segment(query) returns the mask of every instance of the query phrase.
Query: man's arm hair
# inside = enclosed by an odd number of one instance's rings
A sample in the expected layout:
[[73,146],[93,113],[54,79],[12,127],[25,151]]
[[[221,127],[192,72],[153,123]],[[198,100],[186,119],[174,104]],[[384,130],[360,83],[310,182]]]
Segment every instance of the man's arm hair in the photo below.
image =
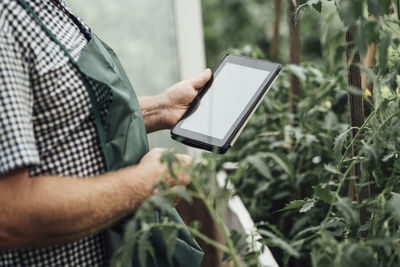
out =
[[[113,172],[98,176],[82,179],[74,177],[47,176],[35,177],[29,177],[27,168],[19,169],[0,177],[0,250],[17,248],[40,247],[71,242],[95,233],[110,226],[136,209],[150,193],[151,189],[158,178],[166,172],[166,168],[158,161],[163,150],[154,148],[140,164]],[[180,156],[187,162],[186,156]],[[187,177],[183,177],[184,183]]]
[[[0,178],[0,200],[1,206],[0,211],[0,249],[5,249],[35,246],[41,246],[69,242],[94,233],[109,226],[132,211],[149,194],[150,188],[146,183],[147,172],[136,166],[124,170],[86,179],[79,179],[72,177],[39,177],[29,178],[27,168],[20,169]],[[133,179],[137,180],[134,186],[127,179]]]

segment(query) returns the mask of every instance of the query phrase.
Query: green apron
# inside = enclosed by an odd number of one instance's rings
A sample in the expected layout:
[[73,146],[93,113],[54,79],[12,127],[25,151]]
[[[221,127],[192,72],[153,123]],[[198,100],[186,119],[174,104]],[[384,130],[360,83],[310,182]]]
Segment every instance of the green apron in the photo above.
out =
[[[136,164],[149,151],[146,131],[143,118],[138,101],[130,82],[114,51],[104,43],[94,34],[88,34],[81,24],[75,17],[71,16],[75,23],[89,40],[82,52],[79,60],[75,61],[66,48],[44,24],[37,15],[24,0],[17,0],[26,9],[41,26],[46,33],[62,50],[68,57],[73,65],[80,71],[82,80],[89,95],[96,126],[107,171],[115,170]],[[204,253],[187,230],[179,230],[176,239],[176,248],[172,259],[173,266],[180,267],[200,266]],[[106,229],[106,251],[109,259],[123,244],[123,223],[129,219],[125,219],[118,226]],[[164,267],[169,266],[167,258],[165,245],[159,232],[153,231],[151,237],[156,256],[155,262],[149,257],[147,266]],[[176,210],[172,209],[165,214],[160,214],[156,210],[153,217],[156,222],[163,216],[167,216],[174,221],[183,223]],[[98,106],[102,103],[97,103],[97,99],[102,99],[109,102],[107,113],[102,115]],[[139,266],[136,255],[133,262],[126,265],[126,267]],[[94,88],[91,84],[97,84]]]

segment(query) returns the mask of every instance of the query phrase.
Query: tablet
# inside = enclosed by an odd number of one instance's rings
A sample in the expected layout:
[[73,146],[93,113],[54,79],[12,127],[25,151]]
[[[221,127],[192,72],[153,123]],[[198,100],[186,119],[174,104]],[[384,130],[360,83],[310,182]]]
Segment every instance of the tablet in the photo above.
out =
[[222,61],[215,70],[211,79],[204,87],[200,89],[197,95],[182,118],[171,131],[171,137],[180,142],[187,145],[198,148],[217,152],[223,154],[232,146],[240,134],[249,119],[263,99],[275,78],[276,78],[281,68],[279,64],[263,60],[255,59],[247,57],[234,55],[226,55]]

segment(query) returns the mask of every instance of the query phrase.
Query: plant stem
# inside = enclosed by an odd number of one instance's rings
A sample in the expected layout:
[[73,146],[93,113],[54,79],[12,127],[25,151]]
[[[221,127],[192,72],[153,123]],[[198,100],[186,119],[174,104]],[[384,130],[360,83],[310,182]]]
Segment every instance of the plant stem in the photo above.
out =
[[[167,226],[169,226],[177,228],[185,229],[185,227],[193,234],[212,246],[214,246],[224,252],[229,253],[230,251],[227,247],[220,243],[208,237],[199,231],[195,228],[190,226],[186,226],[182,224],[178,223],[169,222],[165,223],[161,223],[163,224],[155,223],[150,223],[148,224],[149,228],[161,228]],[[137,234],[147,231],[142,229],[138,231],[137,230]]]
[[[202,188],[194,178],[192,182],[195,192],[192,192],[192,196],[199,198],[205,205],[210,215],[216,223],[221,231],[224,238],[227,244],[228,251],[227,253],[232,256],[233,261],[235,266],[238,267],[242,265],[239,257],[232,241],[222,218],[218,215],[210,202],[207,198],[205,193],[203,192]],[[216,170],[215,161],[211,161],[214,166],[210,166],[211,172],[209,176],[216,178]]]
[[217,215],[215,211],[209,202],[206,198],[206,197],[201,191],[197,196],[203,201],[207,208],[207,209],[211,216],[217,224],[218,226],[222,231],[223,236],[227,243],[229,251],[230,256],[231,255],[234,262],[235,266],[241,266],[240,260],[229,234],[227,231],[226,227],[221,217]]
[[205,242],[217,248],[226,253],[228,253],[230,252],[229,248],[218,242],[210,238],[199,231],[195,228],[188,226],[186,226],[189,231],[196,236],[200,238]]
[[[347,155],[349,151],[349,149],[356,139],[361,133],[371,119],[372,117],[376,115],[376,110],[371,113],[364,123],[360,128],[353,139],[352,139],[351,143],[346,150],[344,155],[339,163],[340,168],[343,163],[344,159]],[[366,143],[367,145],[371,143],[372,141],[380,131],[390,120],[399,115],[400,115],[400,110],[394,113],[393,113],[387,118],[385,120],[369,139],[368,139]],[[333,198],[338,199],[340,191],[348,175],[351,171],[351,170],[356,163],[356,162],[353,161],[347,169],[339,183],[338,187]],[[334,202],[332,201],[329,208],[328,212],[324,220],[321,225],[322,226],[319,231],[320,233],[321,229],[325,228],[328,220],[333,209]],[[354,158],[358,158],[361,155],[362,151],[359,151],[357,157]]]

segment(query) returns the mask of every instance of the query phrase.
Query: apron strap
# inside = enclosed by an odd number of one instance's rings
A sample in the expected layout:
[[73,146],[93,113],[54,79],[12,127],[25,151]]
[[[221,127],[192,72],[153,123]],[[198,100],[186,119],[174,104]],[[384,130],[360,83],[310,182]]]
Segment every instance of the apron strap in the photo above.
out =
[[77,63],[73,57],[72,57],[67,49],[56,37],[47,27],[42,21],[37,14],[25,1],[26,0],[18,0],[18,1],[25,9],[38,23],[41,27],[46,33],[50,38],[50,39],[56,43],[70,60],[74,65],[77,65]]
[[50,2],[62,12],[70,18],[74,24],[78,27],[81,32],[86,38],[89,41],[91,38],[90,30],[89,28],[89,32],[83,25],[77,18],[77,17],[72,14],[61,4],[60,0],[50,0]]
[[51,31],[42,21],[34,10],[23,0],[17,0],[25,9],[37,22],[46,33],[52,41],[56,43],[69,59],[73,66],[78,70],[81,75],[82,80],[85,87],[89,95],[93,113],[95,119],[95,123],[100,142],[104,158],[107,172],[110,168],[110,167],[106,145],[106,138],[102,123],[100,114],[95,94],[91,87],[87,78],[83,72],[80,69],[77,62],[71,55],[68,50],[56,37]]

